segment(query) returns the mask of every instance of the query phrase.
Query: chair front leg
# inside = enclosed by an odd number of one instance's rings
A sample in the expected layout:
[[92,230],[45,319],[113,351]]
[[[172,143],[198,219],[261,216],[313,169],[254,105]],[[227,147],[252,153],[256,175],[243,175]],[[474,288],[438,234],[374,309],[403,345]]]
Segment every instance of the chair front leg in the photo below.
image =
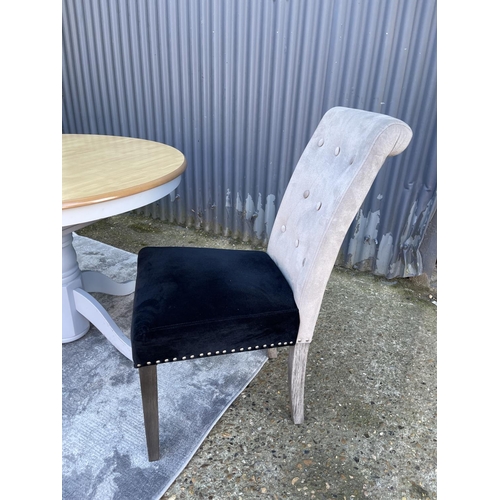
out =
[[299,343],[289,348],[288,367],[288,377],[289,393],[291,405],[291,410],[292,418],[295,424],[300,424],[304,422],[304,389],[306,369],[308,352],[310,344],[308,343]]
[[156,365],[152,365],[139,368],[140,383],[141,387],[142,402],[144,417],[144,421],[149,461],[158,461],[160,456],[159,447],[159,426],[158,403],[157,374],[157,369]]

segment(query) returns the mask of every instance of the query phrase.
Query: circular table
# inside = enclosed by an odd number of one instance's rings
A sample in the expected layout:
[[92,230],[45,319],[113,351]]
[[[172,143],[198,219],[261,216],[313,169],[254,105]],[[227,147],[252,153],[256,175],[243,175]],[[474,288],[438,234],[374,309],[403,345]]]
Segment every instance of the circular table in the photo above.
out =
[[119,329],[104,309],[88,292],[100,292],[118,295],[127,295],[134,291],[135,282],[117,283],[99,273],[80,270],[72,243],[74,231],[98,220],[139,208],[166,196],[180,184],[182,174],[186,167],[186,160],[183,154],[173,147],[153,141],[125,137],[83,134],[62,134],[62,320],[62,342],[70,342],[78,339],[86,334],[92,322],[125,356],[131,359],[130,341]]

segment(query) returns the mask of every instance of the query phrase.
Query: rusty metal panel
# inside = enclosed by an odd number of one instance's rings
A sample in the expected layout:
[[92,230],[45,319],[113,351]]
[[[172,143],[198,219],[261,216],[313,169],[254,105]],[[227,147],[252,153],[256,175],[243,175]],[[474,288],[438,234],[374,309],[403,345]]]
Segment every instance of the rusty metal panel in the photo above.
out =
[[406,121],[414,131],[414,139],[405,153],[386,162],[348,233],[337,263],[391,277],[419,275],[422,271],[421,243],[436,207],[436,1],[354,0],[63,0],[63,132],[134,136],[171,144],[183,152],[189,164],[180,187],[168,197],[141,210],[157,218],[247,240],[266,243],[279,204],[296,162],[324,112],[338,104],[388,114]]

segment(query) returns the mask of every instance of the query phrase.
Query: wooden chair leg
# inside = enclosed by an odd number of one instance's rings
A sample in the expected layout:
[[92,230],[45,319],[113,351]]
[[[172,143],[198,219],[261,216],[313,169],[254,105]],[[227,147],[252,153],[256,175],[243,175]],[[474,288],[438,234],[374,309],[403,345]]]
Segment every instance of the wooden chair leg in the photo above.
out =
[[306,369],[308,351],[310,343],[299,343],[289,348],[288,367],[288,379],[292,418],[295,424],[300,424],[304,422],[304,389]]
[[160,456],[159,447],[159,426],[158,403],[157,374],[157,367],[155,365],[138,368],[139,372],[140,380],[145,429],[149,461],[158,461]]
[[277,358],[278,354],[278,352],[277,348],[268,348],[267,351],[267,355],[268,359],[273,359]]

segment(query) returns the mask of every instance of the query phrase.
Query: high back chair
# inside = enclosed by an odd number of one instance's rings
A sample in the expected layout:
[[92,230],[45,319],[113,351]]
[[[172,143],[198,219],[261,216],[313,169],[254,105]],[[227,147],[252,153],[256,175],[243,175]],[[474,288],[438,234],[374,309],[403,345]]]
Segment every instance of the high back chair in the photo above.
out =
[[307,357],[326,286],[345,235],[386,158],[403,152],[412,138],[412,131],[407,124],[390,116],[337,106],[329,110],[323,117],[297,164],[280,205],[270,236],[267,252],[256,251],[174,247],[145,247],[139,253],[131,332],[131,341],[134,366],[139,369],[149,461],[159,460],[159,424],[156,368],[159,364],[268,348],[268,356],[275,357],[277,347],[289,347],[288,380],[292,418],[297,425],[304,421],[304,385]]

